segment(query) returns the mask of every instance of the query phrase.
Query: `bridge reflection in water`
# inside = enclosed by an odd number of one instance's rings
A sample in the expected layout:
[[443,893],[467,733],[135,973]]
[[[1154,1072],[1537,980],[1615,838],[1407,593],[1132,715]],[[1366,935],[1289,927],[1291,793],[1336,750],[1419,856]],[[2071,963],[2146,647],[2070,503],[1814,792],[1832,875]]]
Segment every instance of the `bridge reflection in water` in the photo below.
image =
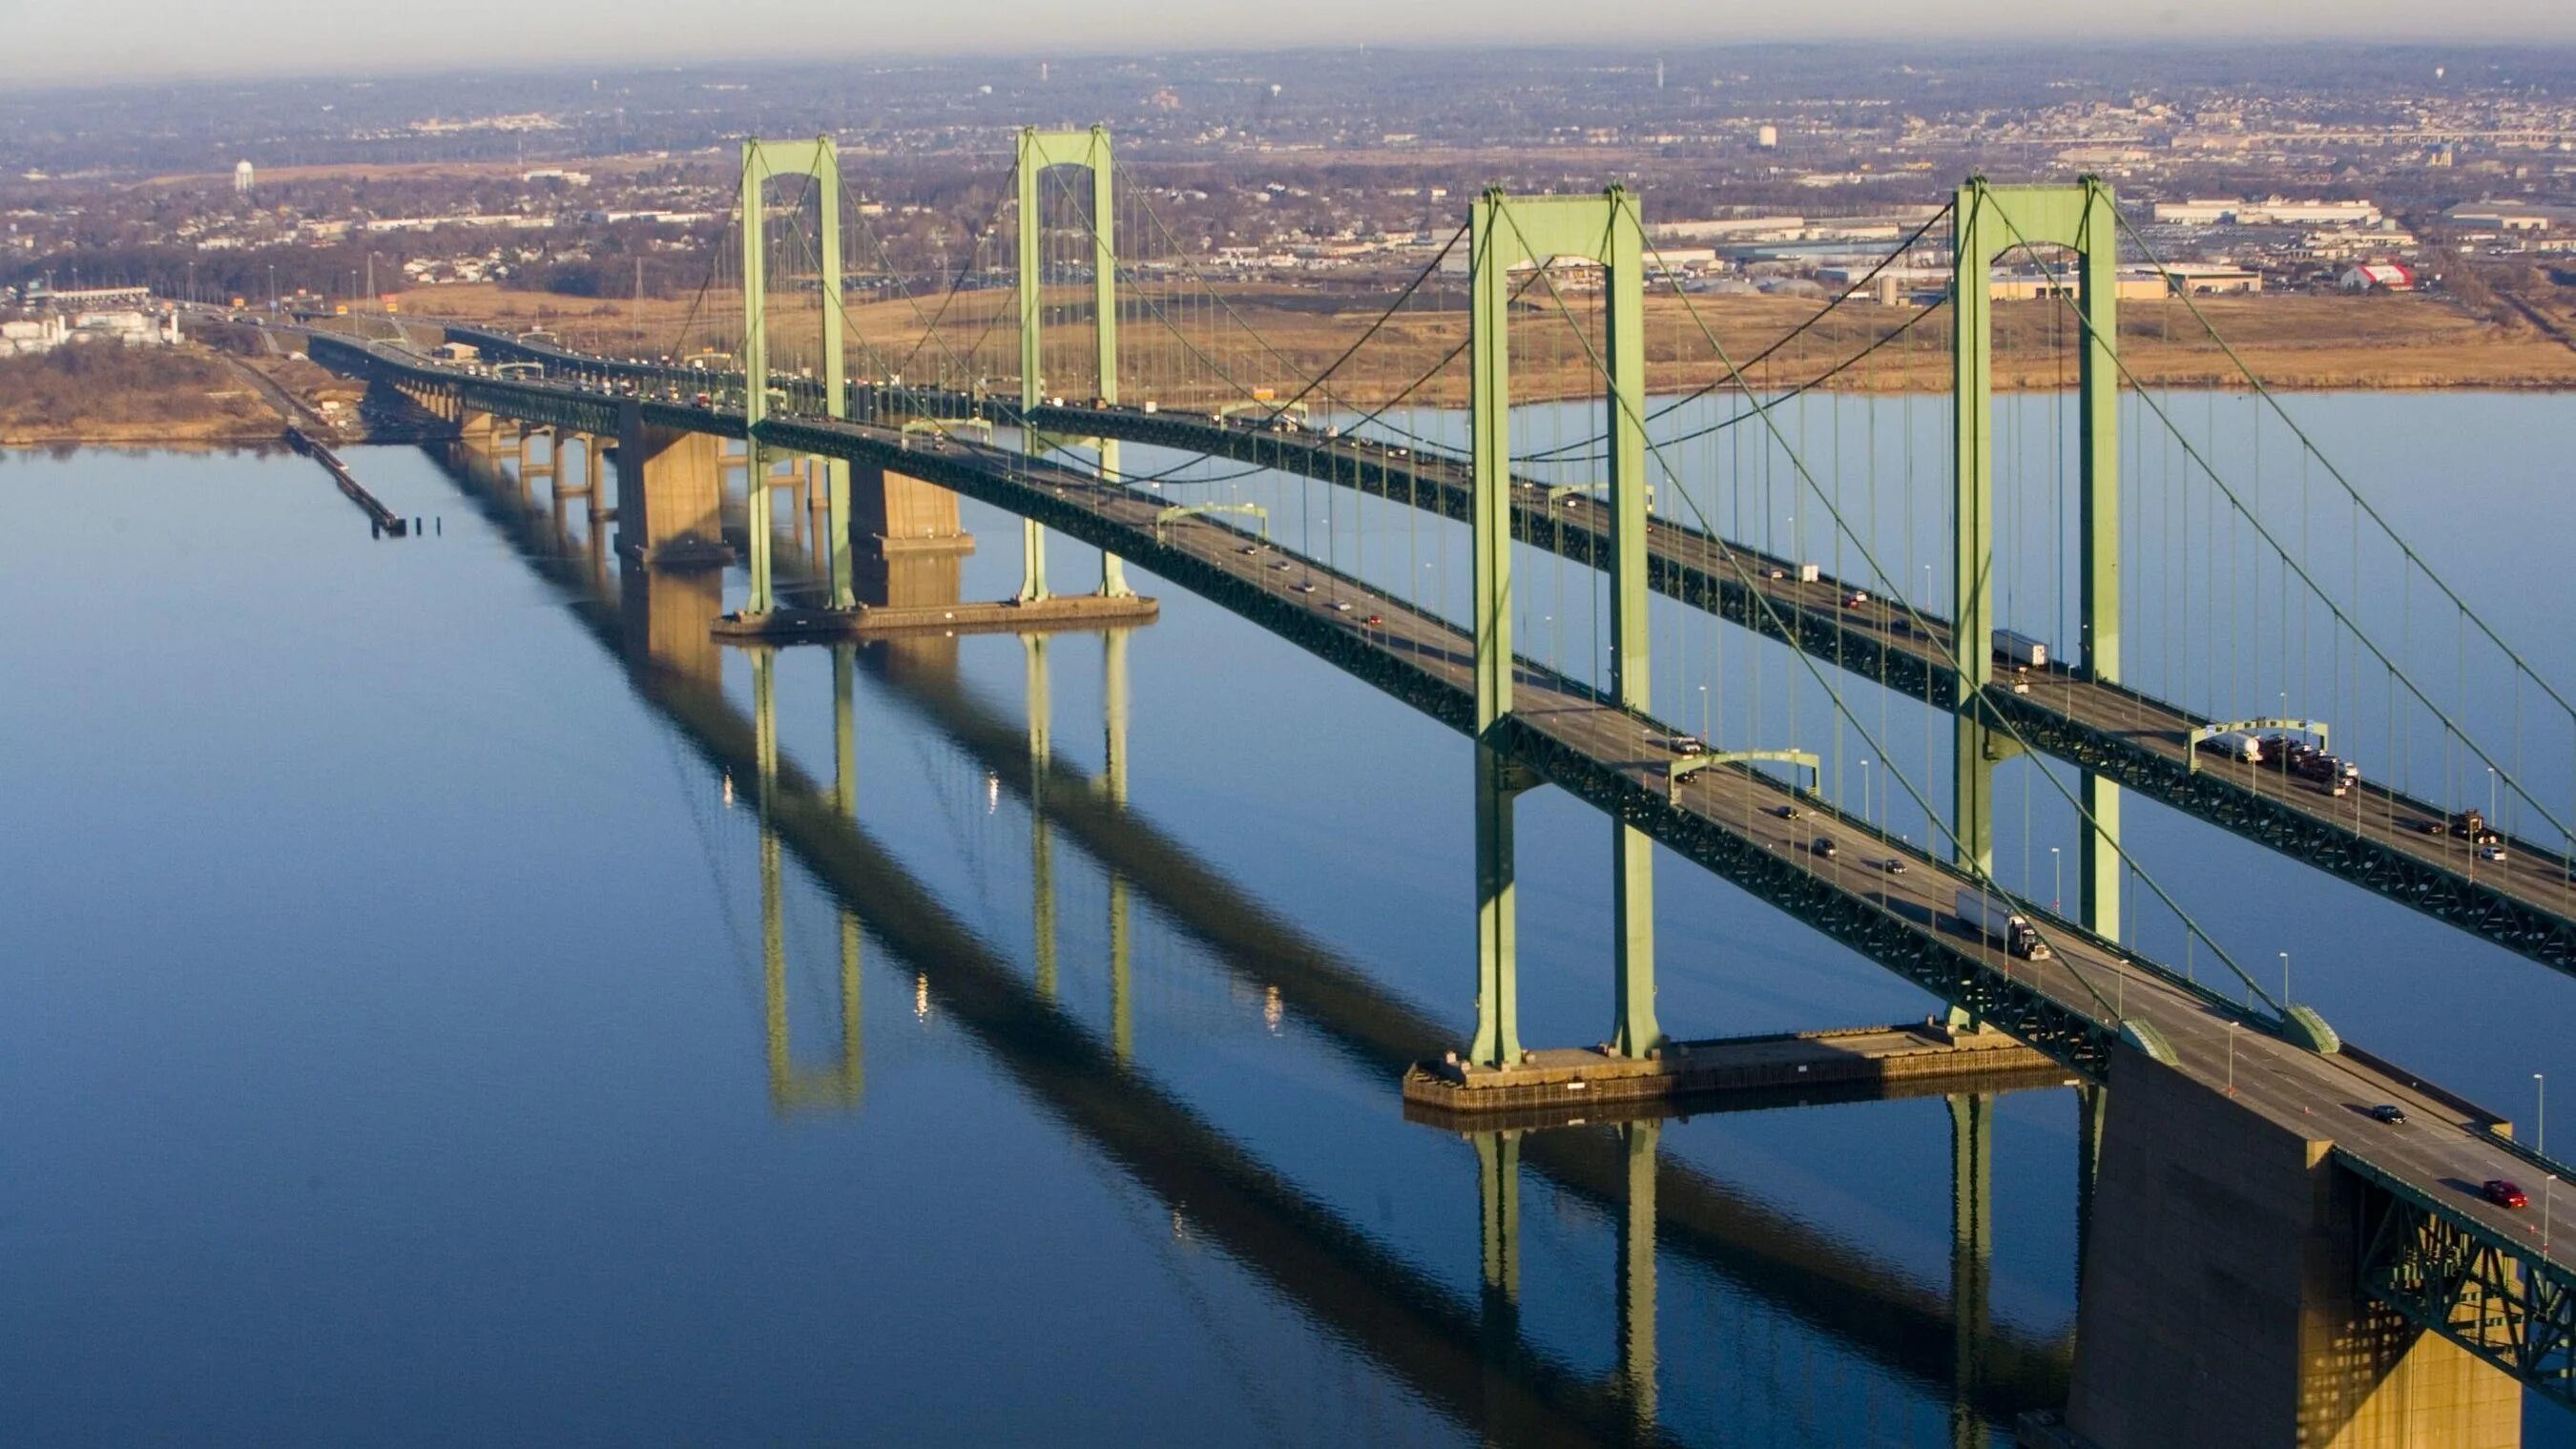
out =
[[[2065,1402],[2071,1346],[1997,1322],[1991,1312],[1992,1094],[1953,1094],[1952,1282],[1933,1286],[1670,1156],[1648,1103],[1636,1118],[1472,1131],[1482,1288],[1469,1298],[1367,1235],[1134,1068],[1130,888],[1146,890],[1165,919],[1243,983],[1263,989],[1379,1084],[1451,1034],[1127,808],[1126,629],[1103,632],[1103,771],[1094,777],[1054,751],[1049,640],[1025,635],[1027,710],[1020,722],[989,709],[962,681],[955,636],[930,631],[832,649],[829,783],[782,750],[774,650],[752,647],[750,710],[729,699],[710,627],[723,609],[723,574],[615,560],[606,510],[577,507],[579,488],[541,495],[529,485],[559,472],[539,464],[522,476],[508,451],[457,448],[451,471],[719,780],[749,790],[757,824],[764,1051],[772,1104],[780,1113],[864,1110],[863,937],[921,982],[930,1002],[1101,1153],[1307,1313],[1479,1437],[1494,1443],[1685,1442],[1704,1427],[1663,1422],[1657,1327],[1658,1258],[1671,1254],[1940,1401],[1949,1443],[1982,1444],[2024,1412]],[[1032,938],[1027,970],[988,945],[859,822],[859,671],[1026,805],[1031,821]],[[1597,1381],[1566,1366],[1522,1316],[1520,1191],[1526,1173],[1616,1225],[1616,1370]],[[1108,880],[1109,1038],[1103,1043],[1057,1000],[1054,852],[1061,838],[1089,856]],[[786,904],[797,883],[788,855],[832,901],[838,1010],[830,1060],[800,1065],[791,1049],[791,954]],[[957,588],[951,555],[862,562],[861,595]],[[811,580],[824,562],[817,533],[790,574]],[[1790,1106],[1778,1095],[1710,1103],[1707,1110]],[[1793,1100],[1865,1100],[1879,1093],[1843,1088]]]

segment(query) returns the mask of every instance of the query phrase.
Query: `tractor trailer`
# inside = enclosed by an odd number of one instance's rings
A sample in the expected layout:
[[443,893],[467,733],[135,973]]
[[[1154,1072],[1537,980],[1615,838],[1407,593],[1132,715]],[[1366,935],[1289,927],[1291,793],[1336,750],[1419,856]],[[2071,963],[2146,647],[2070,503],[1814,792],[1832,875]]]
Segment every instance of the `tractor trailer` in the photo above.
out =
[[2031,960],[2050,959],[2052,953],[2029,920],[2013,911],[2002,901],[1975,890],[1961,889],[1956,894],[1956,912],[1969,932],[2003,944],[2010,955]]

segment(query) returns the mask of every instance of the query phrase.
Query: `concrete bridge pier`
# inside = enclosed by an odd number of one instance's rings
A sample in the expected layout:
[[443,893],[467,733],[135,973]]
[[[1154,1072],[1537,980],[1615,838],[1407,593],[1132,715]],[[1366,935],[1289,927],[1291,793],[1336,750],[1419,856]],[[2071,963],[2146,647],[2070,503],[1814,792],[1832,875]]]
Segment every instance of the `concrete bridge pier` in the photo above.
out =
[[[515,465],[523,486],[527,481],[540,476],[552,478],[558,476],[563,440],[563,430],[543,425],[522,424],[517,430],[515,441]],[[544,459],[536,458],[530,444],[543,437],[547,444]]]
[[485,458],[493,457],[497,453],[500,424],[493,413],[467,407],[460,403],[455,410],[460,443],[469,451]]
[[2359,1291],[2359,1262],[2373,1187],[2334,1165],[2328,1131],[2389,1130],[2363,1125],[2276,1119],[2123,1047],[2114,1064],[2101,1138],[2100,1179],[2085,1256],[2067,1425],[2094,1449],[2299,1445],[2306,1449],[2515,1449],[2520,1444],[2523,1390],[2514,1379],[2445,1340],[2418,1330]]
[[956,495],[948,490],[885,467],[858,466],[851,469],[849,535],[853,545],[863,544],[878,560],[924,556],[963,556],[976,550],[975,537],[962,528]]
[[714,567],[733,561],[734,554],[721,532],[722,475],[716,437],[644,422],[640,406],[631,400],[621,410],[617,473],[621,552],[655,567]]

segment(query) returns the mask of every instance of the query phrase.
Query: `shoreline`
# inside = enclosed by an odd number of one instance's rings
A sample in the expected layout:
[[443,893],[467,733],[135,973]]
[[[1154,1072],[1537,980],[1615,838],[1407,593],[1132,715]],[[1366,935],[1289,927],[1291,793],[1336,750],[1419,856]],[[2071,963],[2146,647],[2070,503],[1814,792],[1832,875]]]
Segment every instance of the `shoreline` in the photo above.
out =
[[[0,431],[0,451],[91,448],[130,451],[289,451],[282,423],[258,427],[172,430],[141,422],[69,429]],[[2462,378],[2423,374],[2394,374],[2362,378],[2299,378],[2264,381],[2264,390],[2277,394],[2310,396],[2387,394],[2426,395],[2443,393],[2536,396],[2576,394],[2576,377]],[[2156,391],[2255,394],[2240,377],[2180,375],[2149,378],[2149,387]],[[1809,390],[1821,396],[1871,398],[1948,398],[1950,388],[1826,384]],[[1577,400],[1578,395],[1560,390],[1528,387],[1516,398],[1515,407]],[[2058,389],[1998,376],[1995,388],[1997,395],[2043,395]],[[1666,400],[1695,390],[1697,383],[1656,388],[1649,396]],[[351,446],[399,446],[411,440],[348,438]],[[1465,399],[1423,398],[1423,407],[1464,407]],[[1737,389],[1721,386],[1715,395],[1732,395]]]

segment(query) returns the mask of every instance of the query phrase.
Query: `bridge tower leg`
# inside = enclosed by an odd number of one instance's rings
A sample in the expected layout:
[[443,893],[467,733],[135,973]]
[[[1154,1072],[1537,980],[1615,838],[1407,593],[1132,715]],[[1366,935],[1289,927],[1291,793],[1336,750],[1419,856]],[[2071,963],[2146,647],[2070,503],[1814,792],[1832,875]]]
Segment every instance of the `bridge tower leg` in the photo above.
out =
[[[1042,172],[1052,166],[1079,165],[1089,173],[1092,205],[1091,234],[1098,398],[1113,405],[1119,398],[1116,222],[1114,204],[1115,159],[1107,127],[1097,125],[1081,131],[1047,131],[1028,126],[1018,133],[1015,174],[1020,221],[1018,247],[1022,433],[1024,450],[1034,458],[1044,447],[1031,418],[1044,401],[1042,238],[1039,225]],[[1023,529],[1024,563],[1020,598],[1030,601],[1047,597],[1044,528],[1028,520]],[[1112,597],[1130,597],[1120,558],[1103,551],[1100,593]],[[1118,444],[1099,440],[1100,470],[1104,477],[1118,476]]]
[[[827,135],[807,141],[744,140],[739,200],[744,298],[744,387],[747,529],[751,584],[743,613],[762,616],[775,610],[772,490],[760,432],[768,412],[769,376],[765,267],[765,183],[774,176],[804,174],[815,181],[819,206],[824,411],[831,419],[846,417],[845,324],[840,227],[840,177],[836,147]],[[827,465],[833,524],[828,566],[832,609],[855,608],[855,582],[849,540],[848,464],[834,459]]]
[[[1597,197],[1517,198],[1489,189],[1471,209],[1469,259],[1476,730],[1480,1022],[1470,1058],[1478,1066],[1518,1061],[1514,905],[1511,878],[1511,793],[1526,786],[1512,780],[1507,720],[1512,711],[1512,565],[1509,409],[1509,272],[1514,266],[1560,257],[1588,257],[1603,266],[1608,304],[1611,548],[1613,689],[1620,706],[1644,713],[1651,705],[1648,611],[1641,225],[1633,201],[1616,186]],[[1613,1047],[1625,1056],[1658,1052],[1665,1041],[1654,1008],[1653,846],[1641,830],[1613,820],[1615,942]]]
[[743,613],[753,616],[770,614],[775,608],[772,551],[772,500],[759,430],[766,417],[769,384],[766,318],[764,156],[760,141],[747,138],[743,144],[740,192],[741,276],[745,302],[744,337],[745,496],[747,545],[750,583]]
[[[1960,707],[1953,810],[1958,860],[1992,872],[1991,774],[1997,751],[1988,721],[1971,707],[1994,679],[1994,570],[1992,261],[2004,251],[2033,246],[2068,247],[2081,259],[2077,302],[2084,331],[2080,370],[2080,667],[2089,677],[2112,683],[2119,677],[2120,617],[2117,319],[2118,216],[2110,186],[2090,176],[2071,186],[1995,186],[1975,177],[1959,188],[1954,200],[1954,602]],[[2119,789],[2086,771],[2081,799],[2089,818],[2079,837],[2079,913],[2087,928],[2116,940],[2120,924]]]
[[594,536],[598,531],[598,526],[611,512],[607,484],[609,469],[606,438],[597,434],[584,434],[583,439],[583,461],[587,514]]

